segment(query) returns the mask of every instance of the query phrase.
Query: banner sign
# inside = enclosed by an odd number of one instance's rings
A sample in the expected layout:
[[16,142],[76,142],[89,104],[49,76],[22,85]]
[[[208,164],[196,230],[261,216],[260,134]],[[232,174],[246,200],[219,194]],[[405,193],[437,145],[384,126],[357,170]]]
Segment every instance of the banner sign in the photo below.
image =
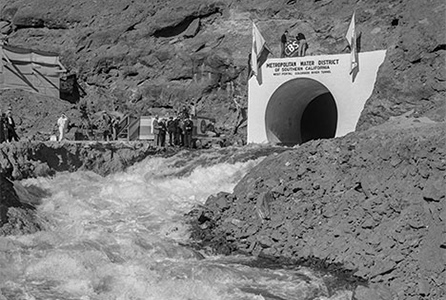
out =
[[297,40],[295,39],[290,39],[285,45],[285,47],[284,52],[286,57],[292,57],[297,56],[297,51],[299,47],[299,44]]
[[339,59],[336,58],[332,59],[322,59],[306,58],[299,61],[292,61],[270,62],[266,62],[266,69],[272,71],[272,76],[300,75],[319,74],[330,74],[333,70],[339,66]]

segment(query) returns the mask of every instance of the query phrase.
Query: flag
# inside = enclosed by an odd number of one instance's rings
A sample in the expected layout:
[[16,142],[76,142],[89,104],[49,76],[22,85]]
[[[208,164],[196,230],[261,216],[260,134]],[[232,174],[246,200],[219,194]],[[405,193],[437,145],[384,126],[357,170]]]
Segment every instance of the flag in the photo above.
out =
[[266,60],[269,53],[272,53],[267,46],[263,37],[253,21],[252,34],[252,48],[250,64],[252,74],[257,78],[260,85],[261,83],[261,77],[260,70],[262,65]]
[[346,34],[346,38],[350,46],[351,50],[351,58],[350,73],[351,75],[358,66],[357,53],[356,39],[355,20],[355,12],[354,12],[347,32]]

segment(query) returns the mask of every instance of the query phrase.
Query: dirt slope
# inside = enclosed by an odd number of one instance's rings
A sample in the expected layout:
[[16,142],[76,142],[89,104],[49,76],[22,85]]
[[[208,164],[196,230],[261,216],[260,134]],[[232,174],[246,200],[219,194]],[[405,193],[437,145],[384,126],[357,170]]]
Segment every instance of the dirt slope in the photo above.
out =
[[396,299],[444,299],[446,290],[445,279],[446,273],[445,249],[446,225],[446,123],[424,123],[424,120],[405,118],[375,129],[333,140],[315,141],[281,154],[269,157],[248,174],[236,187],[233,194],[222,194],[209,198],[204,208],[198,210],[192,220],[195,236],[202,247],[210,247],[221,253],[243,252],[291,261],[310,262],[322,262],[323,266],[349,274],[360,282],[365,279],[371,289],[359,288],[357,300]]

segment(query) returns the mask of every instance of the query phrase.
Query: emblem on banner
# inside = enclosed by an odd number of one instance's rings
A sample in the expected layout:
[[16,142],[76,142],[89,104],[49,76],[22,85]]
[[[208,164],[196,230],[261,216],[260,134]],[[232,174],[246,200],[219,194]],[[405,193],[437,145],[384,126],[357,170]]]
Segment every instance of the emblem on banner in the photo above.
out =
[[294,39],[287,41],[287,43],[285,44],[285,48],[284,52],[287,57],[290,57],[295,55],[296,54],[299,47],[299,44],[297,40],[295,39]]

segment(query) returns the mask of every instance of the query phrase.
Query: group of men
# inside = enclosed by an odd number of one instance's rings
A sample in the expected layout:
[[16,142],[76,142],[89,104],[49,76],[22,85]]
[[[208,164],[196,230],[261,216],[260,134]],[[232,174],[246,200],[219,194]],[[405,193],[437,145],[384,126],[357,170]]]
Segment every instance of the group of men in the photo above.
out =
[[[119,117],[111,116],[106,113],[107,112],[103,112],[99,120],[95,124],[100,134],[102,140],[106,141],[117,140],[117,136],[119,124],[121,120]],[[59,141],[64,140],[69,127],[69,119],[66,114],[62,113],[57,122],[57,126],[59,131],[59,135],[57,139]]]
[[157,116],[155,116],[152,122],[152,132],[153,132],[156,145],[163,147],[166,145],[166,136],[168,136],[168,142],[170,146],[183,146],[187,148],[193,148],[193,141],[192,137],[193,131],[193,122],[188,114],[184,116],[182,117],[175,117],[175,118],[171,116],[166,120]]
[[105,141],[110,141],[119,139],[118,138],[118,132],[119,124],[121,121],[120,117],[108,115],[106,112],[103,112],[102,117],[99,121],[98,128],[100,131],[102,135],[102,139]]
[[0,108],[0,143],[6,142],[19,141],[19,138],[16,132],[15,127],[15,123],[14,118],[13,118],[11,109],[10,108],[5,112],[7,113],[3,113]]

